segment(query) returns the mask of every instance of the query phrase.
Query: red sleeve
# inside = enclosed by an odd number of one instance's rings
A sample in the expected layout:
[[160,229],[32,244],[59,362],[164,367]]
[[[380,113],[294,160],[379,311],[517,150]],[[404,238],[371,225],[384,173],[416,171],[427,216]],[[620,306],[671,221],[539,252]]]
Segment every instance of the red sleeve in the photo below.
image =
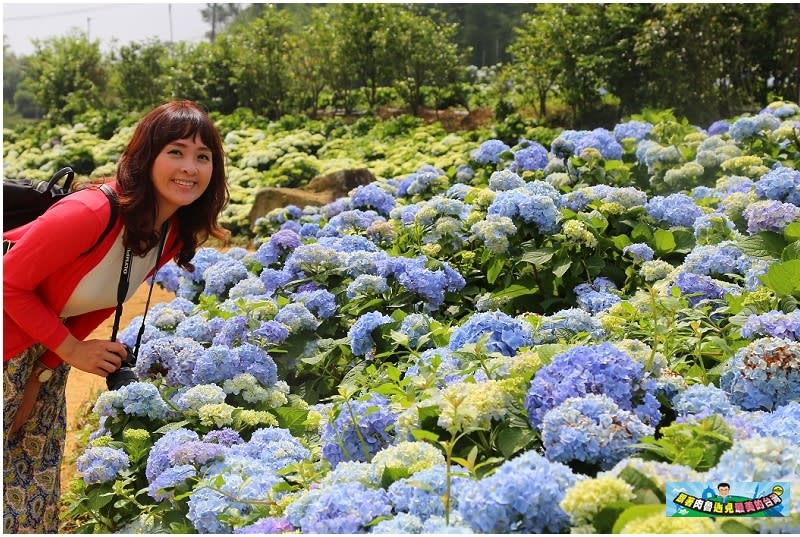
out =
[[90,197],[74,194],[57,203],[28,227],[26,231],[3,258],[3,292],[4,310],[24,331],[49,349],[57,348],[68,336],[69,330],[60,320],[56,311],[43,301],[37,292],[39,285],[50,276],[61,271],[68,271],[78,257],[92,246],[105,227],[110,214],[107,201],[103,197],[98,206]]

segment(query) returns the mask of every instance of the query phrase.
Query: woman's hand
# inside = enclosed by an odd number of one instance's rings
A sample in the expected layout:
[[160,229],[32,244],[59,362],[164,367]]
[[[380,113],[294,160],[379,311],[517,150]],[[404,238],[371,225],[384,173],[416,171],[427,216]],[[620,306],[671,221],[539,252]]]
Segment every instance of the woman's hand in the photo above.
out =
[[121,343],[104,340],[91,340],[81,341],[70,334],[67,338],[55,351],[64,362],[83,371],[104,377],[118,369],[127,353],[126,349]]

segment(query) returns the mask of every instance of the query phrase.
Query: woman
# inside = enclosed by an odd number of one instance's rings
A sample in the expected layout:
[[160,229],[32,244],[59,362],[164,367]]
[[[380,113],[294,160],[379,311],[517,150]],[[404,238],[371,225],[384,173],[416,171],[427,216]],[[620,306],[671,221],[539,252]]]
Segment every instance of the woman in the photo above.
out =
[[[55,205],[36,221],[5,233],[4,239],[15,243],[4,259],[4,532],[57,533],[60,489],[60,464],[63,454],[66,428],[65,385],[70,366],[104,377],[118,368],[127,351],[121,343],[104,340],[83,340],[114,311],[124,249],[128,246],[134,253],[128,298],[153,270],[172,259],[189,271],[196,249],[210,236],[225,239],[226,233],[216,221],[228,198],[221,139],[213,123],[200,106],[187,100],[166,103],[147,114],[140,122],[118,163],[115,180],[109,183],[117,193],[120,216],[109,234],[91,251],[112,214],[107,196],[96,187],[73,193]],[[169,227],[163,253],[159,256],[160,229],[166,221]]]

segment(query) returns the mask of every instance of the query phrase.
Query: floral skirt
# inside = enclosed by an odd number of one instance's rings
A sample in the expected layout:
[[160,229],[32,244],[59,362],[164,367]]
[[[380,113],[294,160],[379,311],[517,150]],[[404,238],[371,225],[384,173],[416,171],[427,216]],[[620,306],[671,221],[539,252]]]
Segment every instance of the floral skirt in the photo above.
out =
[[3,459],[4,473],[3,494],[4,498],[3,513],[4,533],[58,533],[60,500],[60,465],[63,457],[66,433],[66,406],[65,391],[69,368],[66,363],[59,366],[50,380],[41,384],[36,403],[27,422],[11,436],[8,432],[21,401],[24,388],[35,363],[45,350],[41,345],[34,345],[4,364],[4,383],[3,387],[4,403],[3,417],[4,423],[4,444]]

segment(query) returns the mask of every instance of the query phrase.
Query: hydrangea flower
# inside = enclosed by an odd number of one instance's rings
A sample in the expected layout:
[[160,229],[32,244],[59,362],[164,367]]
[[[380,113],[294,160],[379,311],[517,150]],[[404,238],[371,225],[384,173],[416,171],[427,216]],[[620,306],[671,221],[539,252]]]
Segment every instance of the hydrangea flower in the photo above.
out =
[[379,516],[389,516],[392,511],[392,506],[387,494],[384,490],[367,488],[360,483],[351,482],[333,485],[320,491],[311,501],[299,522],[299,526],[303,533],[343,534],[352,534],[362,532],[367,525]]
[[490,164],[496,164],[500,162],[502,158],[502,154],[511,150],[509,146],[500,140],[492,139],[483,142],[478,148],[471,153],[472,160],[481,165]]
[[674,269],[672,265],[665,261],[658,259],[657,260],[645,261],[641,267],[639,273],[645,282],[654,282],[665,278],[671,274]]
[[83,480],[89,485],[94,484],[99,484],[115,480],[121,471],[126,470],[130,467],[130,460],[124,450],[108,447],[88,447],[80,457],[76,461],[77,469],[82,475]]
[[695,220],[693,224],[695,238],[698,245],[710,245],[732,240],[736,238],[737,234],[736,228],[734,224],[725,214],[718,213],[699,216]]
[[513,387],[505,382],[494,380],[485,380],[481,382],[454,382],[430,399],[430,403],[439,406],[439,416],[436,424],[449,431],[463,431],[473,428],[489,430],[493,421],[500,421],[508,415],[515,397],[512,391]]
[[[419,345],[421,337],[429,333],[432,318],[425,314],[415,313],[406,316],[401,323],[398,331],[408,337],[408,346],[416,349]],[[429,341],[424,347],[432,345]]]
[[722,455],[717,465],[707,472],[706,479],[713,482],[725,481],[729,482],[772,481],[795,480],[800,473],[800,448],[786,439],[763,437],[757,437],[736,442],[733,446]]
[[618,289],[615,284],[606,278],[598,277],[590,284],[585,283],[577,285],[573,290],[576,296],[578,306],[586,310],[591,313],[598,313],[606,310],[615,304],[621,302]]
[[691,228],[696,218],[703,214],[702,209],[696,205],[693,199],[685,194],[677,193],[666,196],[654,196],[646,205],[646,210],[648,215],[658,222],[666,224],[670,226],[682,226]]
[[700,302],[704,300],[710,300],[721,299],[725,293],[725,289],[720,285],[718,281],[708,276],[681,271],[675,279],[674,286],[680,290],[682,295],[686,296],[690,307],[694,307]]
[[[444,516],[444,508],[443,497],[446,493],[446,470],[443,459],[440,464],[418,472],[411,476],[394,482],[387,489],[388,495],[398,513],[405,513],[413,515],[424,521],[433,516]],[[457,509],[459,493],[470,479],[458,474],[466,474],[463,470],[453,466],[451,482],[451,509]]]
[[392,518],[380,521],[373,527],[371,533],[376,534],[417,534],[422,533],[423,524],[419,517],[401,512]]
[[654,126],[648,122],[632,120],[627,122],[618,124],[614,127],[613,132],[615,139],[619,142],[627,138],[631,138],[637,142],[645,138],[648,135]]
[[709,136],[719,135],[728,132],[730,125],[728,121],[723,119],[720,119],[710,124],[707,130]]
[[776,129],[780,126],[780,120],[771,114],[761,113],[753,117],[743,117],[736,120],[731,126],[729,130],[730,136],[738,142],[744,142],[764,131],[772,131]]
[[542,317],[537,327],[532,332],[532,344],[537,345],[548,343],[557,343],[561,339],[583,333],[589,334],[592,340],[599,340],[605,337],[605,332],[599,320],[586,311],[578,308],[568,308],[559,311],[549,316]]
[[540,194],[533,194],[528,188],[518,188],[508,191],[498,192],[488,209],[488,215],[504,216],[512,219],[518,218],[527,223],[535,224],[540,232],[546,234],[554,233],[558,230],[561,217],[558,207],[552,196]]
[[354,210],[345,211],[333,217],[319,232],[318,237],[342,237],[352,234],[361,234],[378,222],[385,222],[385,218],[373,210],[363,211],[359,209],[352,209]]
[[459,183],[467,183],[471,181],[475,174],[475,172],[470,166],[462,165],[457,168],[455,180]]
[[800,399],[800,343],[780,338],[766,337],[752,342],[748,346],[738,350],[736,354],[724,364],[719,386],[729,395],[732,402],[747,410],[772,409],[788,401]]
[[291,533],[295,532],[295,527],[284,517],[264,517],[246,526],[234,530],[234,534],[270,534]]
[[559,505],[565,493],[578,479],[566,465],[550,462],[532,450],[502,464],[494,474],[479,481],[466,483],[458,496],[458,511],[473,530],[482,533],[561,533],[569,528],[569,517]]
[[517,232],[517,228],[509,217],[489,214],[481,221],[474,223],[470,230],[474,238],[482,242],[485,248],[495,254],[505,254],[510,246],[509,238]]
[[[632,501],[635,496],[633,487],[622,479],[608,476],[599,476],[594,479],[586,479],[577,481],[565,494],[560,504],[561,508],[569,515],[573,528],[591,526],[596,515],[605,507],[616,502]],[[593,529],[585,533],[595,533]]]
[[148,495],[158,501],[173,498],[173,491],[169,490],[183,483],[187,480],[197,476],[197,470],[193,465],[187,464],[168,468],[159,474],[148,487]]
[[348,299],[352,299],[361,296],[374,296],[381,295],[389,290],[389,286],[385,277],[367,274],[361,274],[354,279],[347,287],[345,293]]
[[372,465],[380,467],[402,469],[410,474],[414,474],[423,470],[439,465],[444,465],[445,460],[440,449],[433,445],[425,442],[408,441],[389,446],[377,453],[372,460]]
[[597,128],[577,139],[575,143],[574,154],[580,155],[586,148],[593,148],[600,152],[601,156],[605,159],[610,160],[618,160],[622,158],[622,148],[613,135],[607,130],[603,128]]
[[446,262],[439,262],[440,269],[434,270],[427,268],[427,259],[424,255],[416,258],[396,258],[392,259],[391,273],[404,288],[419,295],[426,300],[426,308],[433,310],[438,309],[444,302],[446,292],[458,292],[465,286],[466,280]]
[[506,191],[524,187],[526,182],[518,175],[512,171],[504,168],[504,170],[496,171],[492,173],[489,179],[489,188],[494,191]]
[[599,472],[597,477],[619,477],[624,469],[630,468],[641,473],[651,480],[658,487],[664,491],[667,482],[690,481],[700,481],[704,479],[703,474],[692,469],[686,466],[658,461],[646,461],[633,456],[620,461],[611,470]]
[[249,276],[249,272],[245,266],[241,261],[230,258],[226,256],[221,260],[206,268],[202,275],[205,282],[205,286],[203,290],[203,295],[215,295],[220,298],[224,298],[232,287],[241,280],[245,279]]
[[549,160],[548,152],[546,148],[537,142],[530,142],[526,141],[527,146],[514,152],[514,158],[513,169],[517,172],[541,170],[545,168],[548,164]]
[[224,428],[222,429],[212,430],[205,435],[202,440],[207,443],[217,443],[226,446],[243,443],[243,440],[237,432],[229,428]]
[[258,329],[255,330],[251,333],[255,336],[265,338],[270,344],[279,344],[285,341],[290,334],[289,329],[285,324],[274,320],[262,322]]
[[644,243],[633,243],[623,248],[623,255],[629,255],[636,261],[649,261],[653,259],[654,251],[650,246]]
[[393,429],[397,417],[389,408],[387,398],[374,394],[369,400],[363,401],[353,400],[342,404],[338,416],[332,421],[327,422],[321,431],[322,455],[334,466],[343,461],[368,461],[379,451],[394,442]]
[[313,331],[317,329],[321,323],[309,310],[305,305],[298,303],[291,303],[286,305],[279,311],[274,320],[288,327],[291,333],[297,333],[304,330]]
[[374,356],[375,343],[372,337],[372,333],[374,329],[381,325],[393,323],[395,319],[376,311],[362,314],[354,323],[348,331],[348,337],[351,349],[355,356]]
[[176,406],[182,411],[195,413],[203,406],[209,404],[216,404],[224,402],[226,397],[224,390],[215,384],[201,384],[188,388],[187,390],[177,393],[173,400]]
[[590,394],[580,397],[569,398],[544,414],[541,427],[542,441],[548,459],[561,462],[580,461],[591,464],[597,464],[603,469],[609,469],[633,451],[631,445],[643,437],[653,434],[654,427],[644,424],[636,414],[621,409],[614,400],[605,395]]
[[498,352],[507,356],[513,356],[520,347],[529,346],[532,342],[532,334],[530,325],[522,321],[515,319],[500,311],[473,314],[464,324],[454,331],[450,339],[449,348],[455,351],[470,343],[475,343],[485,335],[489,336],[485,344],[488,351],[493,352]]
[[673,400],[673,410],[680,416],[692,416],[696,418],[700,418],[714,414],[724,416],[733,413],[734,409],[726,393],[715,386],[711,385],[694,384],[687,389],[677,394]]
[[789,313],[785,313],[781,311],[772,310],[763,314],[751,314],[747,319],[741,330],[742,337],[750,339],[758,335],[763,336],[770,336],[797,341],[800,341],[800,310],[795,310]]
[[742,275],[749,269],[752,262],[750,257],[743,253],[739,246],[733,242],[727,241],[722,243],[713,245],[699,245],[694,247],[684,260],[683,271],[708,276],[722,276],[728,274],[738,274]]
[[783,166],[778,166],[762,176],[755,184],[755,192],[757,196],[773,200],[784,201],[796,205],[800,205],[800,172],[794,169]]
[[603,394],[609,397],[623,410],[632,411],[645,425],[656,425],[661,417],[660,406],[654,395],[655,383],[645,372],[643,364],[635,361],[610,343],[605,342],[600,344],[588,346],[577,346],[554,357],[550,363],[538,371],[531,382],[530,388],[525,399],[525,404],[531,423],[534,427],[540,427],[546,413],[571,397],[580,397],[590,394]]
[[153,483],[156,478],[165,470],[171,466],[169,459],[169,454],[173,448],[187,442],[199,440],[199,435],[194,431],[183,428],[179,428],[167,432],[159,439],[155,442],[148,455],[145,474],[149,483]]
[[800,207],[791,203],[786,203],[774,200],[760,200],[750,204],[743,210],[743,215],[747,222],[747,230],[751,235],[763,231],[771,231],[781,233],[786,226],[791,223],[800,219]]
[[655,514],[648,516],[634,519],[627,523],[621,528],[620,532],[627,534],[676,534],[695,535],[720,533],[712,519],[708,518],[683,518],[667,517],[662,514]]
[[306,291],[294,293],[291,297],[293,302],[304,304],[308,310],[314,314],[319,319],[326,319],[332,317],[336,312],[336,307],[335,295],[325,289],[318,289],[313,291]]
[[370,184],[359,186],[350,193],[351,202],[352,208],[362,208],[373,209],[382,215],[388,216],[391,210],[395,207],[396,201],[393,195],[376,183],[370,183]]

